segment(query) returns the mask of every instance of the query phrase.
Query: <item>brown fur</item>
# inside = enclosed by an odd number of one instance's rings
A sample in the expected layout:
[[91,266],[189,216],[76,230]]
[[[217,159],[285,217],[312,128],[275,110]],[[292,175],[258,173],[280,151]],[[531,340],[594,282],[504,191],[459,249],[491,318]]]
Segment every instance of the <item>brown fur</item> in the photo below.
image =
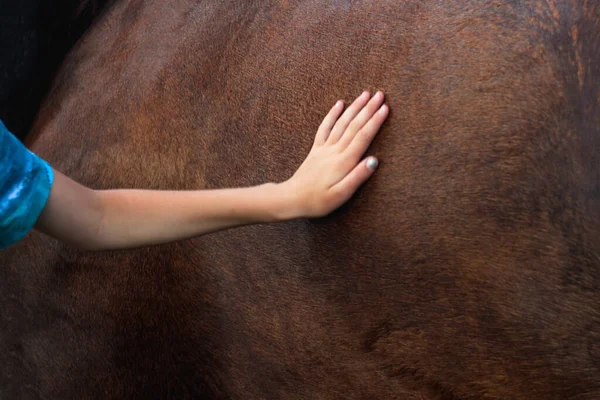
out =
[[365,88],[386,90],[392,113],[370,151],[382,160],[381,168],[349,204],[327,218],[237,229],[166,246],[102,254],[80,253],[36,233],[1,255],[0,398],[69,399],[173,398],[256,399],[599,399],[600,391],[600,2],[596,1],[296,1],[129,1],[118,2],[69,56],[38,119],[30,145],[59,170],[94,188],[131,187],[171,189],[193,189],[251,185],[288,178],[306,155],[318,123],[339,96],[349,101]]

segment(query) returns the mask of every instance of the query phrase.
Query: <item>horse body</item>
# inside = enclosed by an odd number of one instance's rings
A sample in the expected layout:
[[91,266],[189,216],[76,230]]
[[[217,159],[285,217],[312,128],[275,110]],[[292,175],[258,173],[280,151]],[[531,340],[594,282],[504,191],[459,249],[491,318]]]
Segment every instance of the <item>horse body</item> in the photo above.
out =
[[321,118],[341,95],[348,101],[365,89],[385,89],[392,113],[369,152],[383,160],[380,169],[348,204],[327,218],[239,228],[165,246],[99,254],[77,252],[35,232],[1,256],[0,398],[207,398],[556,399],[596,399],[600,391],[600,2],[364,1],[134,1],[119,1],[97,22],[69,55],[40,113],[28,143],[55,168],[94,188],[206,189],[259,184],[289,178],[307,153]]

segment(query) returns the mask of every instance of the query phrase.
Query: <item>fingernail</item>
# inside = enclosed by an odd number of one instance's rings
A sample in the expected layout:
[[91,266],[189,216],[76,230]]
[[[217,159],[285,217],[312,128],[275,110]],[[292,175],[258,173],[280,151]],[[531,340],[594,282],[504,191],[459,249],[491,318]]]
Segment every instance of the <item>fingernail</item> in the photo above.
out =
[[377,100],[381,98],[383,95],[384,94],[380,91],[377,91],[374,97],[378,98],[377,99]]
[[340,107],[342,104],[342,102],[343,101],[339,100],[335,103],[334,107]]
[[380,107],[379,111],[381,114],[385,114],[387,111],[387,105],[385,104]]
[[371,157],[367,160],[366,164],[367,168],[372,171],[373,171],[377,168],[378,164],[378,162],[377,158],[373,157]]
[[362,98],[369,96],[370,93],[368,91],[364,91],[361,95],[361,97],[364,97]]

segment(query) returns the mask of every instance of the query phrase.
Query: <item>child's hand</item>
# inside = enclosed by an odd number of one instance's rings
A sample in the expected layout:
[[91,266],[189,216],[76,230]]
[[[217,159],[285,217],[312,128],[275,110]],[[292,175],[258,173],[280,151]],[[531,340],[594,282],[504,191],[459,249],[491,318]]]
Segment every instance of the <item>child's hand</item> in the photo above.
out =
[[343,101],[338,101],[325,118],[319,128],[312,148],[306,159],[291,179],[281,185],[294,196],[293,217],[320,217],[328,214],[346,202],[376,169],[378,162],[375,157],[361,158],[371,143],[387,116],[389,111],[387,105],[382,105],[385,95],[379,91],[370,99],[369,92],[363,92],[343,114]]

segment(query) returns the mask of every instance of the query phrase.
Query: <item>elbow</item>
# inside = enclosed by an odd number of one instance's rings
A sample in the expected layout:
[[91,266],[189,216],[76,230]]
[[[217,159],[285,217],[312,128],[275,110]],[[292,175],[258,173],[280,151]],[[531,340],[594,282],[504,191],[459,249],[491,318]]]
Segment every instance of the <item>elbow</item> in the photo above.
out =
[[90,192],[91,195],[89,203],[91,207],[90,208],[85,229],[81,230],[80,234],[71,238],[70,244],[79,250],[83,251],[96,252],[110,249],[109,242],[105,240],[106,230],[104,227],[105,223],[105,208],[101,192],[92,190]]

